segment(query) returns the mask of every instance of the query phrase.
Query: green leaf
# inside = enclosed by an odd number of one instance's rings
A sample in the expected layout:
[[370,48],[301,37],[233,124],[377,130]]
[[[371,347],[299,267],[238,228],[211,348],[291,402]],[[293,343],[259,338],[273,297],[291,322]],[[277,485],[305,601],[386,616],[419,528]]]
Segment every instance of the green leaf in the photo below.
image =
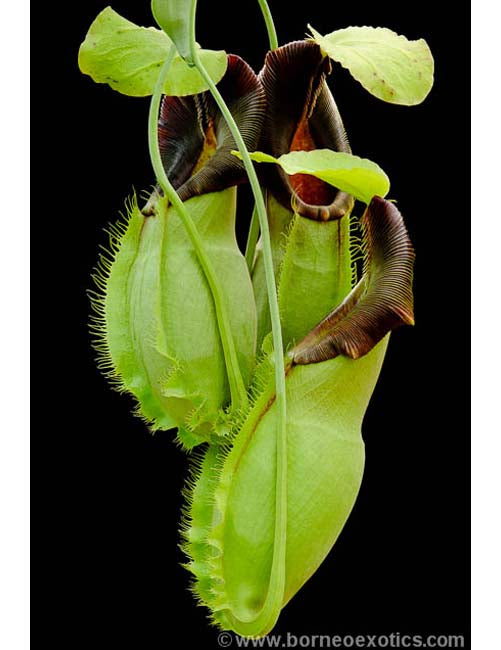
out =
[[190,46],[190,30],[189,26],[190,18],[190,12],[192,0],[152,0],[151,7],[153,16],[158,24],[175,44],[180,55],[186,60],[191,61]]
[[[383,197],[388,193],[390,185],[388,177],[376,163],[344,152],[337,152],[326,149],[319,149],[312,151],[297,151],[284,154],[278,158],[262,152],[254,152],[250,154],[252,160],[256,162],[278,163],[288,175],[299,174],[308,174],[316,177],[368,204],[374,195]],[[239,155],[237,151],[232,153]]]
[[[86,37],[80,48],[78,60],[80,70],[99,83],[106,83],[119,92],[131,96],[147,96],[152,94],[162,65],[166,58],[172,42],[165,33],[153,27],[140,27],[122,17],[108,6],[96,18],[90,27]],[[164,89],[165,94],[180,96],[199,93],[207,90],[207,85],[197,70],[186,63],[178,54],[174,59]],[[227,54],[223,51],[200,50],[200,56],[212,79],[217,83],[223,76],[227,67]]]
[[428,94],[433,84],[434,60],[425,39],[411,41],[387,28],[359,27],[351,27],[335,31],[323,37],[309,25],[315,41],[325,54],[349,70],[353,77],[370,93],[386,102],[405,105],[415,105],[421,103]]
[[[197,94],[208,90],[208,86],[198,71],[195,67],[190,67],[178,54],[173,59],[164,90],[164,94],[180,96]],[[220,81],[226,72],[228,63],[228,58],[225,51],[218,51],[201,49],[199,53],[200,58],[205,68],[214,82],[216,83]]]

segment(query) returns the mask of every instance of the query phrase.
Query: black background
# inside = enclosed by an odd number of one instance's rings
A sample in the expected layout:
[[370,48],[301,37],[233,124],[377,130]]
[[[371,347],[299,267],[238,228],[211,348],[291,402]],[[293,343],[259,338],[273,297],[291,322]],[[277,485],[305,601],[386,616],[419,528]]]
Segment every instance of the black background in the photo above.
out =
[[[35,350],[34,500],[39,504],[34,555],[39,556],[41,575],[34,609],[51,647],[135,647],[147,650],[188,645],[217,648],[217,635],[188,591],[188,575],[181,567],[177,528],[187,461],[166,432],[151,436],[140,421],[130,415],[132,401],[111,391],[96,369],[87,331],[89,307],[86,295],[99,244],[107,243],[102,227],[115,219],[131,189],[149,188],[153,180],[147,152],[146,131],[148,100],[124,97],[78,73],[77,49],[93,19],[106,3],[82,0],[49,14],[46,7],[33,19],[35,88],[33,101],[34,167],[33,240],[35,295],[34,312]],[[313,0],[303,3],[271,1],[280,43],[304,37],[307,22],[323,33],[350,25],[386,26],[411,38],[426,37],[436,59],[436,85],[423,105],[411,108],[387,105],[370,96],[337,64],[329,79],[355,153],[379,162],[392,181],[391,198],[396,198],[417,251],[415,275],[416,327],[399,330],[392,338],[387,358],[363,426],[367,455],[365,478],[354,510],[334,550],[314,576],[283,611],[275,632],[286,634],[462,634],[468,629],[469,422],[468,361],[469,264],[466,127],[469,83],[467,15],[436,14],[437,2],[328,2]],[[267,47],[266,33],[255,1],[199,0],[198,39],[203,46],[238,53],[259,70]],[[148,2],[114,1],[113,8],[137,24],[152,25]]]

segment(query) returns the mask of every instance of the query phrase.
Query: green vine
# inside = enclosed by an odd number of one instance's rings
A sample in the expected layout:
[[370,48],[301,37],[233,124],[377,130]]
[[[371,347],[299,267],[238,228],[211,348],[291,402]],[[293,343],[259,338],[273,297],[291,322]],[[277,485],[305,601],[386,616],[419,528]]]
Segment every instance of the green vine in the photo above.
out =
[[180,216],[189,236],[212,293],[228,377],[230,388],[232,407],[237,409],[245,405],[248,399],[238,362],[237,355],[224,296],[213,266],[205,250],[203,242],[193,221],[185,205],[180,199],[167,177],[162,163],[158,139],[158,128],[157,124],[162,94],[168,72],[176,51],[176,46],[172,45],[166,60],[159,75],[151,101],[149,114],[148,133],[149,152],[152,164],[156,177],[161,188]]
[[276,399],[278,413],[276,439],[277,460],[276,469],[275,527],[273,555],[267,596],[259,614],[249,621],[240,621],[239,629],[249,636],[258,635],[264,627],[271,627],[278,618],[282,606],[285,582],[286,531],[287,525],[287,454],[285,369],[283,353],[283,344],[276,283],[274,272],[269,227],[263,194],[247,148],[232,115],[218,89],[200,60],[196,40],[196,16],[197,0],[192,0],[190,16],[190,52],[192,60],[203,78],[227,123],[241,155],[253,194],[260,227],[263,247],[263,257],[271,319],[275,369]]
[[258,3],[261,9],[266,26],[268,34],[269,43],[272,50],[278,48],[278,42],[276,30],[272,15],[268,4],[266,0],[258,0]]
[[[248,236],[246,246],[245,255],[249,270],[251,272],[255,254],[255,250],[259,235],[259,218],[255,206],[252,214]],[[266,0],[258,0],[266,26],[268,34],[269,45],[271,50],[278,48],[278,41],[276,29],[270,9]]]

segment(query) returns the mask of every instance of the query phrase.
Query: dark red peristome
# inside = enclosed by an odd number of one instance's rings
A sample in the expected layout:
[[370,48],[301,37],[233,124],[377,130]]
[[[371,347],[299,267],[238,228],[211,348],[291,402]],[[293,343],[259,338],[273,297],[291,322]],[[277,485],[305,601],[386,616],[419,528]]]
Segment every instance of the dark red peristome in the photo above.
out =
[[390,331],[404,324],[414,324],[412,283],[413,277],[414,251],[400,213],[393,203],[379,197],[374,197],[364,213],[361,223],[363,230],[365,257],[363,277],[342,303],[315,327],[290,353],[293,363],[304,365],[324,361],[342,355],[356,359],[366,354]]
[[[161,106],[158,126],[161,157],[168,177],[183,201],[193,196],[220,190],[245,181],[246,175],[242,163],[230,153],[237,146],[214,100],[208,91],[198,95],[183,97],[164,97]],[[264,92],[256,74],[244,60],[230,53],[225,75],[217,85],[235,120],[248,149],[252,151],[256,149],[264,118],[265,104]],[[209,123],[211,124],[216,138],[216,148],[205,164],[193,173],[202,152]]]
[[[296,41],[269,52],[266,57],[265,65],[259,76],[266,93],[267,107],[260,149],[276,157],[293,150],[307,150],[326,148],[336,151],[351,152],[343,124],[333,97],[325,82],[325,77],[331,71],[330,61],[322,55],[319,46],[312,41]],[[304,175],[289,176],[277,166],[265,165],[261,171],[264,184],[281,203],[289,208],[293,202],[298,213],[309,218],[323,220],[338,219],[350,211],[353,205],[352,197],[315,178]]]

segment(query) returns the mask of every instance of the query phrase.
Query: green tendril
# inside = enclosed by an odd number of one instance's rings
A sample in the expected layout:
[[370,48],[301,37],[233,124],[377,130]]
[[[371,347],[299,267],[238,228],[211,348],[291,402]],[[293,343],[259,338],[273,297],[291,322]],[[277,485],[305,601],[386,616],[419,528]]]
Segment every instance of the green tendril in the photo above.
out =
[[263,257],[271,319],[275,369],[276,397],[278,416],[276,441],[277,451],[274,548],[267,595],[260,612],[251,620],[238,620],[231,614],[235,621],[239,634],[247,636],[256,636],[272,629],[280,613],[283,601],[285,582],[286,539],[287,517],[287,457],[285,373],[282,336],[277,292],[273,264],[269,227],[263,194],[246,145],[229,109],[216,86],[201,62],[197,49],[195,29],[197,0],[192,0],[190,18],[190,51],[193,62],[204,79],[226,122],[240,152],[247,173],[254,197],[261,233],[263,249]]
[[250,223],[250,227],[247,240],[245,252],[245,259],[250,273],[252,270],[255,254],[256,245],[258,240],[259,234],[259,219],[257,211],[256,206],[254,206]]
[[278,48],[278,43],[277,34],[273,19],[267,0],[258,0],[258,3],[261,9],[266,26],[268,34],[269,43],[272,50]]
[[185,227],[209,286],[213,297],[217,321],[221,340],[231,395],[232,407],[236,409],[245,405],[248,401],[247,394],[240,370],[234,341],[231,331],[228,313],[223,292],[210,258],[207,254],[201,237],[187,209],[168,179],[164,169],[161,157],[158,138],[158,117],[163,90],[169,69],[177,49],[172,45],[160,73],[151,101],[149,114],[148,133],[149,152],[153,168],[160,187],[178,213]]
[[[259,235],[259,220],[256,208],[254,207],[251,219],[249,232],[246,247],[245,255],[249,270],[251,271],[253,262],[255,257],[255,250]],[[278,48],[278,42],[276,29],[270,9],[266,0],[258,0],[266,26],[268,34],[269,45],[271,50]]]

